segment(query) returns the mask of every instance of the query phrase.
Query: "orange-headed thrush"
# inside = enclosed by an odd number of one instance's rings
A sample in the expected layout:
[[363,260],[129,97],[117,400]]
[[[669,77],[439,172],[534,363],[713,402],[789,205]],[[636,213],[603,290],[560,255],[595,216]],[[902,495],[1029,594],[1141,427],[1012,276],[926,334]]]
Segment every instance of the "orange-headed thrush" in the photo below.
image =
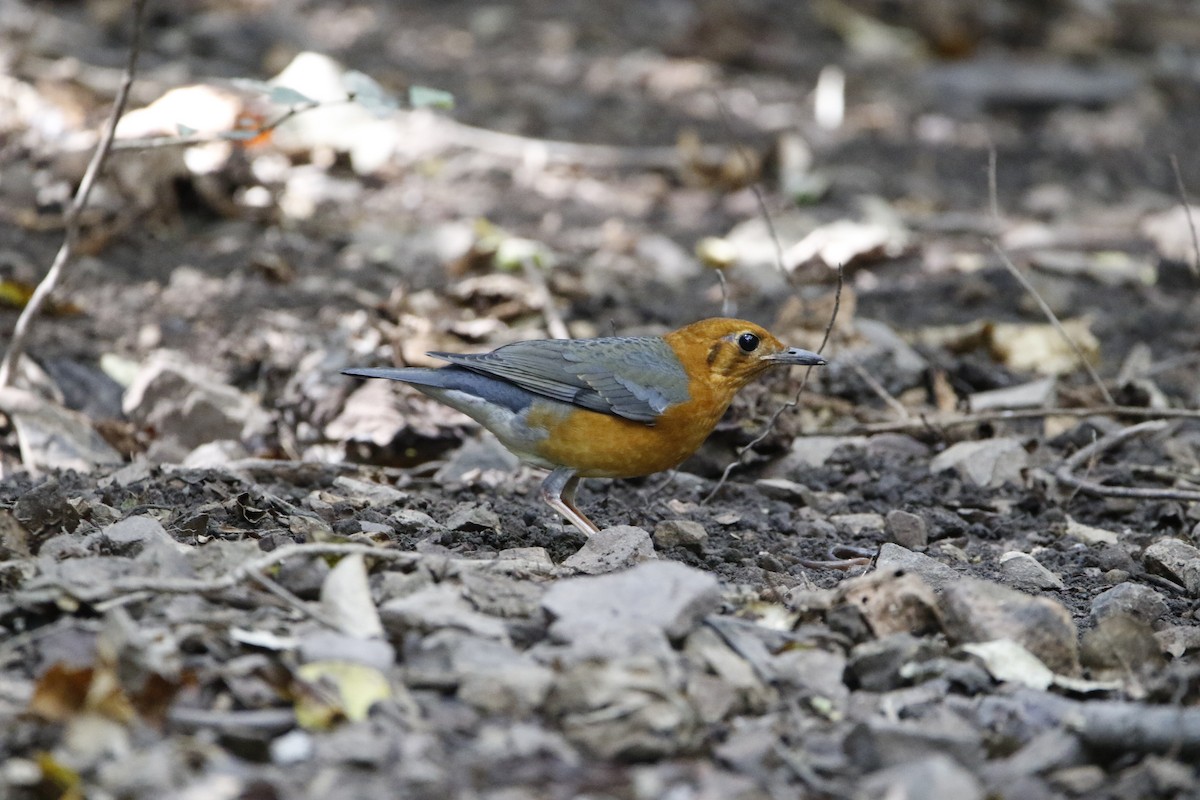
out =
[[599,530],[573,503],[581,478],[624,478],[641,476],[676,467],[702,445],[741,388],[770,367],[785,365],[821,365],[827,362],[817,353],[785,346],[762,327],[742,320],[715,318],[699,321],[662,336],[535,340],[513,343],[482,354],[429,353],[451,363],[441,368],[357,368],[343,371],[352,376],[398,380],[475,419],[523,461],[552,471],[541,486],[543,500],[589,536]]

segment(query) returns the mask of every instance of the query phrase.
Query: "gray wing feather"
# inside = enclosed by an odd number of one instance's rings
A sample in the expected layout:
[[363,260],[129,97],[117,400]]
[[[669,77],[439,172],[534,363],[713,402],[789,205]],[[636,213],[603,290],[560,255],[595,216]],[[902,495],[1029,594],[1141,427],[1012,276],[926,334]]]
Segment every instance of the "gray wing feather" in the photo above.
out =
[[489,353],[472,355],[437,353],[431,355],[472,370],[504,378],[529,391],[596,411],[650,424],[670,406],[687,401],[689,396],[687,374],[665,341],[655,337],[613,337],[587,340],[540,340],[510,344]]

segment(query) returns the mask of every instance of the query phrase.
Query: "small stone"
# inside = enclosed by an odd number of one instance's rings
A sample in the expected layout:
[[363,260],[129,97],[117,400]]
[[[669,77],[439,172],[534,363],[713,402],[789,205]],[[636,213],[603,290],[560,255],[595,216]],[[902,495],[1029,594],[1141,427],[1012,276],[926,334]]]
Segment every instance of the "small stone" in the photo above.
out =
[[1053,772],[1048,776],[1051,784],[1075,797],[1083,797],[1092,796],[1110,780],[1103,767],[1092,764],[1062,768]]
[[708,540],[708,534],[703,525],[695,521],[678,519],[662,521],[656,525],[653,535],[653,540],[656,547],[663,550],[678,547],[682,547],[695,550],[702,550]]
[[907,633],[897,633],[877,639],[872,639],[857,645],[852,649],[847,663],[846,676],[850,686],[873,692],[887,692],[907,684],[901,670],[908,665],[921,663],[944,654],[944,645],[939,645],[931,638],[919,638]]
[[1189,653],[1200,652],[1200,626],[1192,625],[1176,625],[1164,628],[1156,632],[1155,636],[1163,652],[1177,659]]
[[942,614],[946,635],[956,643],[988,642],[999,639],[1009,639],[1025,648],[1056,674],[1076,676],[1080,671],[1076,628],[1070,614],[1060,603],[1045,597],[1034,597],[992,582],[970,578],[965,578],[947,586],[942,595]]
[[1033,591],[1045,589],[1063,589],[1064,584],[1061,578],[1028,554],[1017,551],[1010,551],[1003,554],[999,560],[1001,571],[1009,582],[1017,588]]
[[1092,600],[1090,615],[1094,623],[1111,616],[1120,615],[1130,616],[1153,626],[1166,616],[1169,610],[1165,599],[1162,594],[1147,586],[1140,584],[1124,582],[1102,592]]
[[460,504],[453,509],[445,521],[445,528],[456,531],[475,532],[487,530],[500,530],[500,517],[486,505],[468,502]]
[[388,517],[388,522],[397,534],[416,536],[425,536],[445,530],[445,526],[426,513],[412,509],[402,509],[395,512]]
[[546,713],[556,720],[569,740],[597,757],[608,760],[650,762],[693,749],[701,732],[700,719],[696,710],[683,693],[684,686],[672,674],[678,667],[657,658],[644,656],[616,660],[590,659],[565,667],[558,675],[545,706]]
[[[941,712],[931,712],[918,719],[890,719],[883,717],[868,717],[854,727],[848,735],[845,744],[846,753],[854,764],[869,769],[877,769],[906,764],[932,752],[951,754],[958,763],[982,766],[985,760],[982,734],[963,719],[947,709]],[[908,797],[952,797],[948,795],[918,793]]]
[[755,486],[764,496],[774,499],[806,505],[808,497],[813,493],[806,486],[794,481],[783,478],[769,478],[756,479]]
[[1127,581],[1132,577],[1129,571],[1122,569],[1111,569],[1102,574],[1104,581],[1110,585],[1117,585]]
[[519,459],[503,446],[494,436],[488,435],[475,439],[468,439],[455,451],[449,457],[446,462],[435,474],[435,480],[444,483],[461,483],[475,478],[487,471],[510,472],[519,465]]
[[839,448],[844,447],[860,450],[865,448],[867,441],[866,437],[858,436],[812,436],[808,437],[798,437],[793,441],[790,453],[768,469],[768,474],[773,477],[785,476],[799,468],[810,468],[823,466]]
[[564,566],[585,574],[596,575],[627,568],[639,563],[657,558],[648,532],[635,526],[616,526],[601,531],[589,537],[579,551],[563,561]]
[[1162,649],[1149,624],[1131,616],[1119,614],[1105,617],[1094,627],[1084,632],[1081,638],[1080,648],[1081,660],[1094,677],[1101,675],[1103,671],[1108,671],[1116,678],[1125,677],[1131,669],[1149,669],[1162,667]]
[[381,639],[369,639],[330,630],[317,630],[303,636],[300,641],[299,656],[301,664],[319,661],[346,661],[365,665],[385,672],[395,664],[396,656],[394,647],[388,642]]
[[851,513],[833,515],[828,519],[837,526],[846,529],[853,534],[857,534],[867,530],[875,530],[880,531],[884,530],[885,524],[883,516],[876,513]]
[[557,568],[545,547],[520,547],[518,548],[507,548],[500,551],[496,557],[498,561],[510,562],[510,566],[535,574],[547,574],[552,572]]
[[333,490],[345,497],[365,500],[373,506],[382,506],[405,502],[409,497],[408,493],[383,484],[360,480],[344,476],[339,476],[333,480]]
[[142,551],[145,547],[160,544],[176,548],[181,547],[155,518],[143,515],[129,517],[108,526],[101,531],[100,535],[113,549],[117,554],[133,556]]
[[937,754],[916,760],[911,760],[866,776],[862,784],[862,793],[855,796],[865,798],[901,798],[908,800],[923,798],[930,800],[984,800],[984,790],[974,775],[949,756]]
[[892,541],[910,550],[915,548],[927,546],[928,541],[928,531],[924,518],[916,514],[898,509],[894,509],[885,516],[885,530]]
[[1118,537],[1116,533],[1107,530],[1085,525],[1068,518],[1066,530],[1066,534],[1089,544],[1117,545]]
[[998,487],[1008,483],[1023,485],[1023,471],[1029,466],[1029,455],[1020,442],[1012,438],[999,438],[976,441],[968,441],[955,444],[934,458],[930,464],[930,471],[936,473],[953,469],[964,479],[979,486]]
[[387,601],[380,606],[379,612],[385,628],[396,637],[401,636],[411,630],[430,632],[448,628],[467,632],[480,637],[507,642],[509,635],[502,620],[478,612],[464,598],[460,588],[450,583],[438,583],[419,589],[411,594]]
[[957,571],[929,556],[911,551],[897,544],[886,543],[881,546],[876,562],[877,571],[890,570],[903,570],[917,574],[936,592],[940,592],[947,584],[962,577]]
[[1200,550],[1181,540],[1167,537],[1154,542],[1145,549],[1143,556],[1147,570],[1166,577],[1182,585],[1194,596],[1200,595]]
[[671,640],[680,640],[693,630],[704,616],[714,612],[720,605],[720,585],[711,574],[671,561],[650,561],[620,573],[564,579],[553,584],[542,598],[542,607],[555,618],[550,627],[550,635],[555,640],[593,649],[612,659],[624,644],[634,648],[645,632],[662,635]]

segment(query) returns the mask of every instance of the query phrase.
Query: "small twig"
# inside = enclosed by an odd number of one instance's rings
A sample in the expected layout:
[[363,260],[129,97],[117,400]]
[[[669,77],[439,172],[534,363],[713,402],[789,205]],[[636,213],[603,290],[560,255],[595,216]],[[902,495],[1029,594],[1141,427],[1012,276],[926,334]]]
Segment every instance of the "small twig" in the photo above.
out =
[[998,194],[998,168],[997,164],[998,160],[997,151],[994,144],[990,144],[988,150],[988,167],[987,171],[990,212],[997,230],[999,233],[1001,221]]
[[308,617],[333,630],[340,632],[343,628],[322,612],[312,607],[303,600],[281,585],[260,572],[248,572],[247,577],[278,598],[286,605],[292,608],[304,616]]
[[33,323],[51,294],[58,285],[66,268],[74,261],[76,245],[80,235],[80,220],[98,176],[112,148],[116,127],[122,115],[130,93],[140,53],[146,0],[133,0],[133,30],[127,61],[120,86],[114,100],[110,116],[78,188],[67,210],[64,221],[65,229],[63,242],[47,274],[38,285],[17,319],[9,346],[0,364],[0,387],[10,386],[15,379],[17,367]]
[[1066,330],[1056,315],[1029,280],[1024,276],[998,244],[994,241],[989,241],[993,250],[1010,273],[1035,300],[1044,314],[1061,337],[1070,347],[1107,404],[1114,405],[1115,401],[1102,380],[1084,354],[1079,346]]
[[1110,497],[1168,500],[1177,500],[1185,502],[1200,502],[1200,492],[1195,491],[1109,486],[1075,476],[1073,472],[1085,462],[1135,436],[1162,431],[1168,424],[1165,420],[1154,420],[1137,424],[1109,434],[1082,448],[1062,463],[1055,472],[1055,477],[1062,483],[1092,495]]
[[1200,276],[1200,236],[1198,236],[1186,190],[1176,154],[1171,154],[1170,159],[1181,202],[1190,231],[1193,247],[1194,257],[1189,266],[1193,274]]
[[851,364],[852,369],[884,403],[894,410],[901,419],[910,419],[909,411],[879,382],[859,364]]
[[[735,459],[727,464],[718,482],[701,503],[706,504],[710,502],[725,484],[733,470],[742,464],[744,457],[768,436],[779,418],[785,411],[798,406],[800,398],[806,386],[812,367],[807,367],[799,387],[792,398],[777,409],[759,434],[750,442],[738,450]],[[817,350],[818,354],[823,351],[829,340],[840,309],[840,303],[844,278],[844,269],[840,264],[837,273],[834,307],[825,329],[823,337]]]
[[718,268],[715,270],[721,288],[722,296],[722,316],[729,317],[733,315],[732,301],[730,295],[726,277],[723,269]]
[[533,305],[540,306],[550,337],[557,339],[564,339],[571,338],[568,329],[554,302],[553,298],[540,267],[534,263],[532,259],[527,258],[522,261],[524,275],[533,286],[534,290]]

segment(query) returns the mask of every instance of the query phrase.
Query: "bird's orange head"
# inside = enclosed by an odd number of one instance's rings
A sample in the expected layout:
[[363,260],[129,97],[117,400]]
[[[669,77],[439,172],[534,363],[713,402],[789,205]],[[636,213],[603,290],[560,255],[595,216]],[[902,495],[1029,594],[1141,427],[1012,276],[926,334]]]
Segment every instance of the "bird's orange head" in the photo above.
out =
[[756,377],[773,366],[794,365],[821,365],[827,362],[816,353],[786,346],[764,328],[748,321],[726,318],[712,318],[699,321],[670,333],[664,337],[682,363],[692,382],[700,382],[717,395],[731,397]]

